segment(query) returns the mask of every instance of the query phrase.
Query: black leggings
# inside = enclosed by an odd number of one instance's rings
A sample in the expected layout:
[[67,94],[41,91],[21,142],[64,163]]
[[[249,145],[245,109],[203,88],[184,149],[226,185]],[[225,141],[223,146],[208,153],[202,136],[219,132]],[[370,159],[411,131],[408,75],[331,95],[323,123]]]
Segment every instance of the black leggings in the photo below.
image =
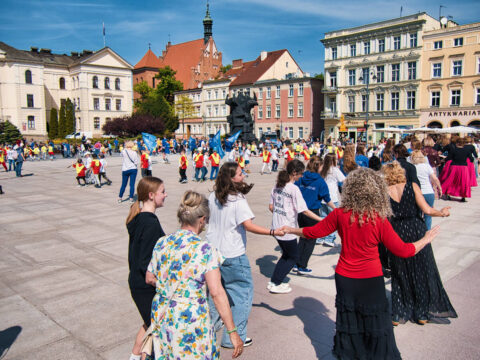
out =
[[79,185],[81,185],[80,180],[83,180],[85,186],[86,184],[85,176],[77,176],[76,178]]
[[[299,254],[297,262],[297,266],[300,268],[307,268],[309,260],[313,252],[316,243],[316,239],[307,239],[300,236],[298,247],[298,254]],[[301,212],[298,216],[298,224],[301,228],[316,225],[317,221],[312,219]],[[319,214],[319,209],[309,209],[318,216]]]
[[297,240],[296,239],[292,240],[277,240],[278,243],[282,251],[282,255],[278,261],[274,270],[271,280],[275,285],[281,284],[286,276],[291,270],[296,263],[298,255],[297,248]]

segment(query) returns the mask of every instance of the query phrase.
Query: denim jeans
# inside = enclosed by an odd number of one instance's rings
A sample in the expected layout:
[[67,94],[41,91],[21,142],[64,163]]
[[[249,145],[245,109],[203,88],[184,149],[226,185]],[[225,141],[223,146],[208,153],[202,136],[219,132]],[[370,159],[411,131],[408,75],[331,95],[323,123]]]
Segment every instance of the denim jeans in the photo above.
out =
[[194,177],[197,182],[200,181],[200,173],[202,168],[195,167],[195,175]]
[[[320,210],[320,217],[324,218],[327,217],[328,214],[333,211],[329,206],[323,203],[322,202],[322,206]],[[323,238],[320,239],[323,240],[323,241],[328,243],[333,244],[336,238],[337,233],[335,230],[335,232]],[[339,206],[339,202],[334,202],[335,207],[337,207]]]
[[[433,207],[435,198],[435,194],[433,193],[429,194],[423,194],[424,197],[426,202],[427,202],[430,207]],[[432,222],[432,217],[426,214],[424,214],[424,219],[428,230],[432,229],[431,228]]]
[[219,168],[218,166],[213,166],[212,165],[211,170],[210,180],[215,180],[217,177],[218,172]]
[[9,159],[8,162],[8,171],[16,170],[15,169],[15,160],[13,159]]
[[277,171],[279,162],[278,160],[272,160],[272,171],[275,172]]
[[[237,328],[238,334],[244,343],[247,335],[247,328],[248,318],[251,310],[253,299],[253,282],[251,274],[251,270],[248,258],[246,254],[233,258],[226,258],[220,268],[222,278],[222,282],[228,297],[233,317],[234,323]],[[220,317],[214,305],[212,298],[209,296],[209,301],[210,315],[212,320],[212,324],[217,324],[220,319]],[[226,331],[224,327],[221,343],[223,347],[234,348]]]
[[135,188],[135,183],[138,170],[136,169],[130,169],[132,170],[122,171],[122,182],[119,194],[119,198],[122,198],[127,185],[127,183],[130,179],[130,191],[129,198],[132,199],[134,198]]
[[15,170],[16,172],[16,176],[19,177],[21,176],[21,172],[23,164],[23,160],[22,162],[16,162]]

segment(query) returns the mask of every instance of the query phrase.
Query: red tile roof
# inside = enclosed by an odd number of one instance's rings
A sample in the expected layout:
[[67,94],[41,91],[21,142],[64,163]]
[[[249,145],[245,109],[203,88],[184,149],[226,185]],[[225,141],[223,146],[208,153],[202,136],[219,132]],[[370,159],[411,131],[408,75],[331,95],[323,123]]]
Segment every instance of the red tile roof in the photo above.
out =
[[256,82],[287,50],[283,49],[281,50],[273,51],[267,53],[267,57],[261,62],[261,56],[257,57],[257,59],[243,64],[241,73],[237,68],[233,68],[226,73],[228,76],[231,70],[232,71],[232,76],[236,76],[233,74],[237,74],[237,79],[233,80],[230,86],[236,86],[241,85],[252,84]]
[[157,56],[149,49],[147,52],[139,62],[135,65],[134,69],[149,68],[154,68],[158,69],[158,68],[162,67],[161,62]]

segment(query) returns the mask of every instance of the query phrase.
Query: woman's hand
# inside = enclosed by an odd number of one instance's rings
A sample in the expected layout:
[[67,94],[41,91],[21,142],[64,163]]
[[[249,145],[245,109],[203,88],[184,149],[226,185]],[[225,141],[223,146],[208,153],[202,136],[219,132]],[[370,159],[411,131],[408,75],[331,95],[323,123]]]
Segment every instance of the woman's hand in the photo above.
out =
[[290,234],[291,232],[294,228],[290,227],[285,225],[278,229],[276,229],[282,231],[286,234]]
[[426,242],[426,244],[428,244],[432,242],[434,238],[438,235],[440,228],[440,226],[438,225],[426,232],[424,237],[423,238]]
[[278,228],[280,229],[275,229],[273,232],[273,236],[283,236],[285,235],[285,231],[283,231],[283,228]]
[[243,342],[237,332],[236,331],[229,334],[229,335],[231,342],[234,347],[232,358],[236,358],[242,354],[243,350],[243,346],[244,346]]
[[440,212],[442,213],[442,217],[446,217],[450,216],[450,214],[449,209],[452,207],[445,207],[441,209]]

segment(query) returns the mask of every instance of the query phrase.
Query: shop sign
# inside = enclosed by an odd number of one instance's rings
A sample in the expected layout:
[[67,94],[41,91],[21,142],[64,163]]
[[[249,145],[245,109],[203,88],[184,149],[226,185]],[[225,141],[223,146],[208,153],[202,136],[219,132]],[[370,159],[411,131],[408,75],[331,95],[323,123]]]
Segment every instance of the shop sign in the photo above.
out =
[[463,110],[465,111],[459,110],[461,111],[443,111],[429,112],[429,117],[442,117],[440,116],[447,117],[470,116],[480,116],[480,110]]

